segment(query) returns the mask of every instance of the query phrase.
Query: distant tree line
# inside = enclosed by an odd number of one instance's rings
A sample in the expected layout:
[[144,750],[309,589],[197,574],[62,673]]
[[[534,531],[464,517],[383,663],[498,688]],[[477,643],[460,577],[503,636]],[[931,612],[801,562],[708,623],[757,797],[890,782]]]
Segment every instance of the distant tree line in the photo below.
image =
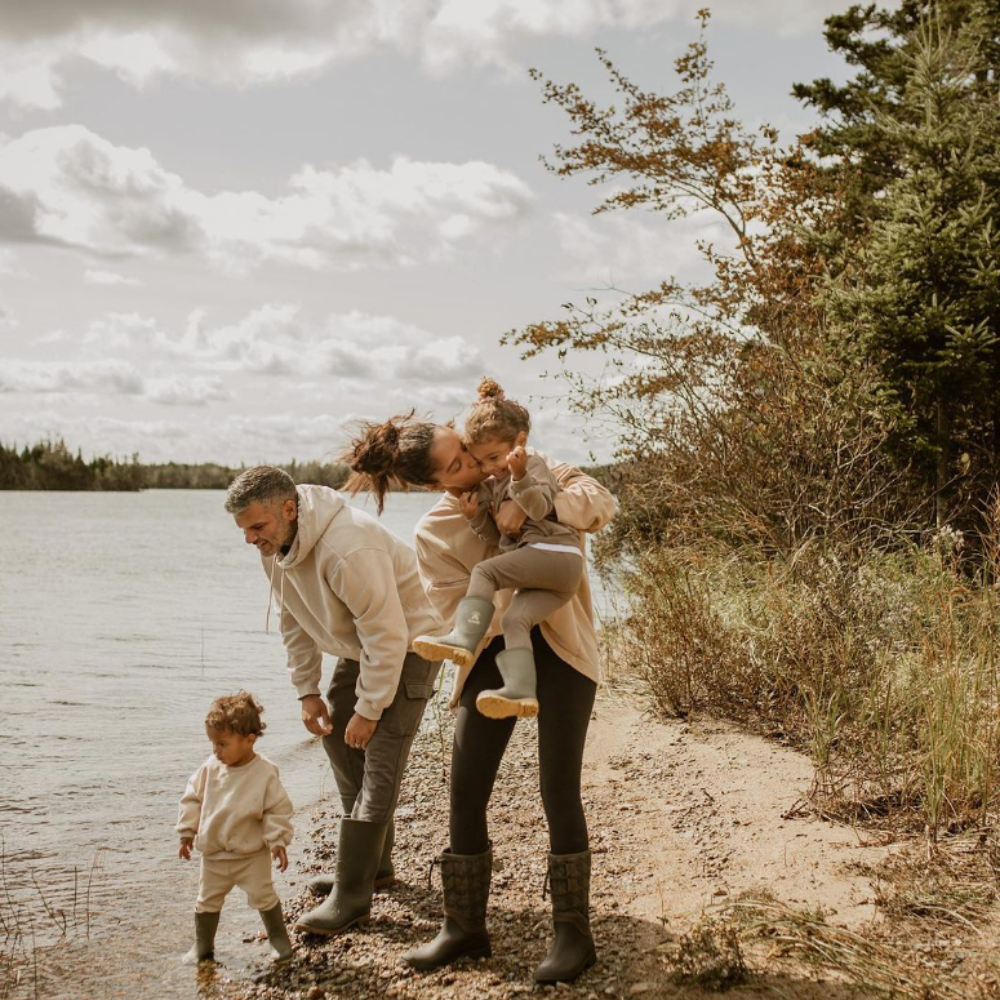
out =
[[[136,453],[126,460],[103,456],[86,461],[79,450],[74,454],[61,439],[43,442],[19,450],[0,443],[0,490],[45,490],[134,491],[145,489],[225,489],[245,466],[229,467],[213,463],[197,464],[174,463],[158,464],[143,464]],[[343,463],[293,462],[281,465],[297,481],[339,488],[346,480],[349,470]]]

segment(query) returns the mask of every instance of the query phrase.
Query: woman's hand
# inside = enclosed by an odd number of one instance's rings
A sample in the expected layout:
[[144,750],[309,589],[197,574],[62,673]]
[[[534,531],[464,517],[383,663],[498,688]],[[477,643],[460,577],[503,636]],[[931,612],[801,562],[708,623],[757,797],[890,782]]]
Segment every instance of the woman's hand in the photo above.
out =
[[288,866],[288,860],[286,848],[283,846],[276,846],[271,849],[271,857],[276,863],[276,867],[282,872],[286,871]]
[[519,445],[507,454],[506,462],[513,480],[520,480],[525,475],[527,467],[527,453],[523,446]]
[[471,491],[462,494],[459,498],[459,505],[462,515],[468,520],[473,520],[476,516],[478,512],[478,491]]
[[190,860],[192,854],[192,850],[194,839],[189,837],[181,838],[178,856],[185,860]]

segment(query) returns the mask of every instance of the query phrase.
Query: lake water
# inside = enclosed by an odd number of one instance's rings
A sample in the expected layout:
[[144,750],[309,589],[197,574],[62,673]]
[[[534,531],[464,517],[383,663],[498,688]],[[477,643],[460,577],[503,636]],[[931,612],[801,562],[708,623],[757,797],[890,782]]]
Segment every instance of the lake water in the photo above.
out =
[[[21,968],[22,984],[13,989],[10,968],[0,958],[0,998],[187,998],[199,995],[193,970],[178,963],[190,944],[198,864],[177,859],[176,811],[187,778],[209,753],[202,720],[214,696],[245,687],[262,701],[268,726],[259,750],[277,764],[297,810],[297,841],[302,844],[313,806],[332,791],[332,776],[321,745],[303,729],[294,692],[286,676],[280,634],[263,632],[269,587],[256,554],[222,508],[222,491],[150,491],[136,494],[0,492],[0,515],[7,537],[0,559],[0,953],[29,951],[31,942],[46,946],[36,967]],[[237,980],[260,966],[264,945],[242,941],[259,930],[259,918],[234,891],[225,909],[217,940],[227,975]],[[382,522],[407,542],[419,517],[437,501],[432,493],[391,494]],[[295,894],[295,842],[288,874],[276,874],[275,886],[283,899]]]

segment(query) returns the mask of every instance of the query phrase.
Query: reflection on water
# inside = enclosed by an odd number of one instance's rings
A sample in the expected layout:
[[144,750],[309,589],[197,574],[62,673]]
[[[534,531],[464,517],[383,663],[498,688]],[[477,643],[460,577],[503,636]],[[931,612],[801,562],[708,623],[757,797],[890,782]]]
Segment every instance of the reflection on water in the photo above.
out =
[[[226,983],[265,961],[266,944],[255,940],[260,920],[237,891],[228,899],[217,939],[223,965],[196,989],[195,970],[178,964],[191,939],[198,863],[179,861],[173,825],[184,783],[209,752],[201,722],[213,697],[243,686],[261,698],[268,727],[259,748],[277,764],[298,811],[298,843],[302,843],[311,806],[333,786],[326,755],[300,723],[298,702],[286,676],[280,636],[263,634],[268,585],[257,556],[222,508],[223,493],[214,491],[151,491],[138,494],[0,493],[0,514],[7,529],[0,580],[0,842],[3,881],[0,904],[26,941],[54,944],[23,984],[25,997],[225,997]],[[434,495],[391,495],[382,521],[405,540]],[[275,877],[279,895],[294,893],[294,842],[290,872]]]

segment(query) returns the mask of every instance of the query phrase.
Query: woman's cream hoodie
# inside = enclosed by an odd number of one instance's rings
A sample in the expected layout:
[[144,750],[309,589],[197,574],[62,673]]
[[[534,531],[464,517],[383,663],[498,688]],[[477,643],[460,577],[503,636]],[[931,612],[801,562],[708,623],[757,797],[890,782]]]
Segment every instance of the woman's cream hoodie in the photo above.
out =
[[421,586],[414,552],[371,516],[348,505],[334,489],[311,485],[299,485],[297,534],[286,555],[261,559],[281,606],[281,627],[291,680],[300,697],[321,693],[322,652],[361,662],[355,711],[367,719],[378,720],[395,696],[404,660],[413,639],[422,634],[439,635],[446,629]]
[[[449,624],[454,621],[458,603],[466,594],[472,570],[479,562],[498,554],[499,548],[476,535],[461,512],[457,498],[447,494],[418,522],[415,532],[415,545],[420,573],[427,595],[440,617]],[[541,623],[542,634],[555,653],[568,664],[595,681],[599,679],[599,650],[593,620],[589,579],[584,572],[577,592],[572,599]],[[588,533],[597,531],[610,521],[617,509],[615,498],[594,479],[569,465],[547,462],[561,488],[554,501],[556,514],[560,523]],[[487,638],[503,633],[499,621],[514,592],[506,590],[498,593],[495,599],[496,610]],[[457,671],[451,699],[452,708],[456,706],[470,668]],[[581,534],[581,550],[585,544]]]

